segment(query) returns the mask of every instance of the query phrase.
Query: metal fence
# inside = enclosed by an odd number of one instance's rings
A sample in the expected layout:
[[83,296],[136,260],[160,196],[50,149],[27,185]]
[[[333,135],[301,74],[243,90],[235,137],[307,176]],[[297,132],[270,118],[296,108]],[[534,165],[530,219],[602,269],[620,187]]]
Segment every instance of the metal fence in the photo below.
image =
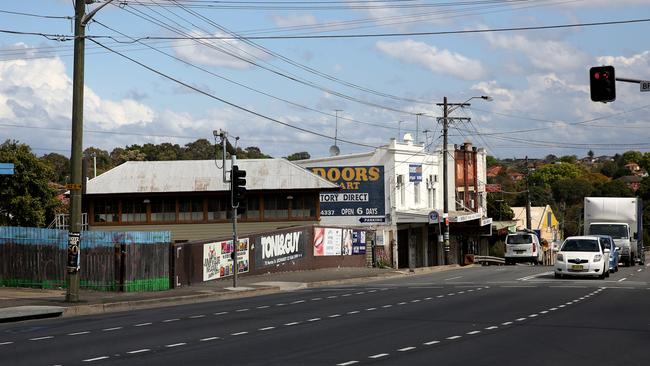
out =
[[[82,288],[105,291],[154,291],[169,289],[169,250],[171,242],[170,232],[119,232],[83,231],[81,235],[81,252],[80,275]],[[67,231],[63,230],[17,227],[0,227],[0,285],[16,287],[66,288]]]

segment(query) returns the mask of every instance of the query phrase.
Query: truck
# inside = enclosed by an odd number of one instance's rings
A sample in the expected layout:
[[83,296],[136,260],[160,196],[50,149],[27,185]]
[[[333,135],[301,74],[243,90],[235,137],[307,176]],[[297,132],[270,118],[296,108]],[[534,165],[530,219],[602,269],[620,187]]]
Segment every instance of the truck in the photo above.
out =
[[616,247],[620,249],[620,258],[624,265],[629,266],[633,266],[637,261],[642,264],[646,263],[643,244],[643,229],[642,202],[639,198],[633,197],[585,197],[584,202],[584,235],[610,235],[614,240]]

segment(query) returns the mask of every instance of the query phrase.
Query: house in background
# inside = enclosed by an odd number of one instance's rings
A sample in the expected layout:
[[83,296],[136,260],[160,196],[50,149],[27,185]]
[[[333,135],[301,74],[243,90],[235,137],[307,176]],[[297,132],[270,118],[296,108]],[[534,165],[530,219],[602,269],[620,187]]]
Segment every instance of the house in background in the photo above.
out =
[[[559,221],[557,219],[550,205],[545,206],[531,207],[531,230],[539,230],[540,236],[540,240],[544,239],[549,243],[560,239]],[[517,221],[516,225],[518,230],[522,230],[526,228],[526,207],[511,207],[514,214],[513,220]]]

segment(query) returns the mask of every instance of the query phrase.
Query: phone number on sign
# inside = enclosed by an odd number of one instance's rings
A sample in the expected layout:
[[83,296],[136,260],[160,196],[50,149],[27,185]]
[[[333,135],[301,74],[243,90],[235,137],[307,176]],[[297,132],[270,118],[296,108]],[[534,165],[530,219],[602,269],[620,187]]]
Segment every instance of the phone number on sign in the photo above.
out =
[[378,215],[379,213],[378,208],[343,208],[338,212],[335,210],[328,209],[320,211],[320,216],[333,216],[337,215],[344,216],[348,216],[371,215]]

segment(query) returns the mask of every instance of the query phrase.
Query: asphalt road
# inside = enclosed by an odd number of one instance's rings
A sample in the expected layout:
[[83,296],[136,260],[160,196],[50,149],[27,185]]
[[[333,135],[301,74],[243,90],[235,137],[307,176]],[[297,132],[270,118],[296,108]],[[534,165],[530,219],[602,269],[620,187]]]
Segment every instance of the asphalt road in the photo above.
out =
[[645,266],[625,267],[607,279],[553,279],[552,267],[517,265],[501,267],[474,267],[382,281],[363,285],[312,289],[259,297],[94,316],[32,321],[0,325],[0,365],[210,365],[225,364],[248,365],[471,365],[650,365],[650,268]]

